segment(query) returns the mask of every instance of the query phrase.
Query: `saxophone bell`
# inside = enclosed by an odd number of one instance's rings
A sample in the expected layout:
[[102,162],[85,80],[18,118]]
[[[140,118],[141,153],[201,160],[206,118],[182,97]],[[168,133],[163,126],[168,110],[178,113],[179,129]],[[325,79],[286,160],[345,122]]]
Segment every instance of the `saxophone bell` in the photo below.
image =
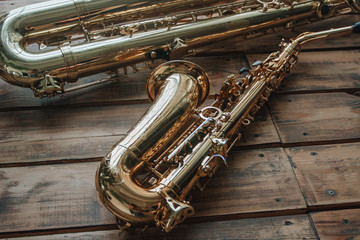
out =
[[176,134],[193,114],[196,108],[202,104],[208,96],[210,87],[208,78],[204,70],[192,63],[184,61],[172,61],[159,66],[151,75],[148,81],[147,90],[149,98],[154,102],[144,115],[122,140],[116,144],[103,160],[96,174],[96,185],[100,198],[107,208],[119,218],[118,223],[123,228],[129,228],[133,225],[141,226],[152,224],[155,216],[158,224],[168,231],[194,212],[192,207],[188,206],[186,202],[178,198],[178,192],[174,191],[177,186],[169,186],[173,183],[166,181],[165,176],[169,174],[172,169],[176,168],[175,164],[164,160],[160,157],[156,160],[155,156],[171,142],[172,136]]

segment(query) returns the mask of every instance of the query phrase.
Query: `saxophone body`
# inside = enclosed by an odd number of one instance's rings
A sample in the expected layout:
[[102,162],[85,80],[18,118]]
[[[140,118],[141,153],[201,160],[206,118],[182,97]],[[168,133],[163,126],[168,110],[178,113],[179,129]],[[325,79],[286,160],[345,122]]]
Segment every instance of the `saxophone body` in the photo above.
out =
[[[100,198],[105,205],[117,218],[118,226],[122,229],[156,224],[166,232],[170,231],[187,217],[194,214],[194,210],[188,200],[190,190],[196,187],[203,190],[209,180],[215,173],[218,168],[226,164],[226,159],[229,152],[241,135],[242,129],[251,123],[256,113],[268,99],[271,93],[277,89],[286,75],[298,60],[301,45],[309,41],[339,35],[353,33],[360,33],[360,22],[352,26],[313,33],[306,33],[302,34],[290,43],[281,42],[279,51],[271,54],[263,62],[255,61],[253,70],[241,69],[247,75],[241,78],[237,78],[233,75],[228,77],[212,105],[200,109],[199,104],[204,101],[208,91],[208,80],[206,74],[200,67],[185,61],[171,61],[159,66],[149,78],[147,87],[149,96],[154,102],[152,106],[126,136],[118,143],[114,147],[102,161],[96,175],[96,184]],[[192,124],[185,130],[179,131],[193,115]]]
[[[11,11],[0,18],[0,77],[11,84],[31,88],[35,96],[48,97],[104,82],[117,80],[127,75],[129,69],[135,72],[145,69],[153,68],[165,61],[178,59],[199,47],[215,41],[219,41],[237,36],[252,37],[287,29],[324,18],[331,17],[350,11],[360,12],[359,0],[301,0],[296,2],[285,0],[264,1],[260,0],[244,0],[240,1],[228,0],[162,0],[158,1],[120,0],[53,0],[46,2],[27,6]],[[107,79],[68,89],[64,88],[65,83],[72,83],[83,77],[101,72],[109,74]]]

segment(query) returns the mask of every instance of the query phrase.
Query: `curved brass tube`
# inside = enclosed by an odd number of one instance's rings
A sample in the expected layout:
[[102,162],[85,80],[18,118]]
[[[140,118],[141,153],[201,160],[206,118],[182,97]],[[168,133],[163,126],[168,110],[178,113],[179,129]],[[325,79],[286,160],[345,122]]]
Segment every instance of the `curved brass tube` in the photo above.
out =
[[[114,57],[118,56],[118,53],[127,48],[118,46],[113,44],[119,41],[110,38],[107,42],[99,41],[89,42],[85,44],[74,46],[66,45],[44,52],[32,52],[24,48],[31,40],[32,31],[45,25],[45,30],[42,31],[43,38],[55,33],[61,35],[63,31],[70,29],[76,29],[70,34],[85,34],[80,26],[83,20],[92,16],[98,17],[109,11],[121,10],[129,8],[130,3],[125,0],[116,1],[108,0],[95,1],[95,0],[86,1],[80,0],[53,0],[16,9],[3,16],[0,22],[0,45],[1,53],[0,55],[1,69],[12,77],[3,79],[15,85],[27,86],[28,87],[34,82],[41,79],[46,75],[55,76],[61,79],[73,80],[81,76],[110,69],[111,63],[115,61]],[[86,67],[86,74],[84,74],[83,64],[91,65]],[[58,27],[62,22],[66,22],[66,26]],[[109,58],[106,61],[101,57],[105,55]],[[131,2],[134,4],[143,1],[137,0]],[[159,1],[159,3],[171,1]],[[104,60],[108,66],[104,66]]]
[[[110,71],[110,78],[117,78],[127,74],[126,66],[132,66],[134,71],[138,71],[141,63],[148,69],[160,61],[177,59],[193,49],[205,44],[241,35],[248,36],[269,29],[284,29],[326,17],[336,16],[342,10],[351,8],[355,11],[359,10],[358,0],[303,0],[295,2],[274,0],[270,1],[250,0],[237,1],[233,0],[222,1],[216,0],[163,0],[159,1],[121,0],[54,0],[13,10],[0,18],[0,76],[10,83],[21,86],[32,88],[36,96],[44,97],[64,93],[64,83],[77,81],[78,78],[96,73]],[[41,51],[28,50],[35,42]]]
[[146,189],[136,184],[133,176],[136,169],[147,165],[151,159],[146,156],[153,156],[153,151],[157,152],[167,145],[173,136],[186,123],[188,119],[194,112],[195,108],[201,105],[207,97],[209,92],[209,81],[207,76],[201,68],[194,64],[183,61],[174,61],[168,64],[163,65],[154,72],[148,83],[148,92],[151,99],[157,98],[145,114],[120,142],[116,144],[102,162],[96,175],[96,185],[101,199],[108,208],[118,217],[124,221],[139,224],[148,224],[154,220],[154,215],[164,203],[165,199],[163,196],[166,192],[161,184],[154,188]]

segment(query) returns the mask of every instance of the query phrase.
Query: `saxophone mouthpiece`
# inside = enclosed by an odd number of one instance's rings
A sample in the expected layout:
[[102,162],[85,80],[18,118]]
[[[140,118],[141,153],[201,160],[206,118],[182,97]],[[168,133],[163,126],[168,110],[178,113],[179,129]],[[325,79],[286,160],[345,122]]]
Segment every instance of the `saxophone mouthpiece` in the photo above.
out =
[[352,28],[354,33],[360,33],[360,22],[358,22],[354,24]]

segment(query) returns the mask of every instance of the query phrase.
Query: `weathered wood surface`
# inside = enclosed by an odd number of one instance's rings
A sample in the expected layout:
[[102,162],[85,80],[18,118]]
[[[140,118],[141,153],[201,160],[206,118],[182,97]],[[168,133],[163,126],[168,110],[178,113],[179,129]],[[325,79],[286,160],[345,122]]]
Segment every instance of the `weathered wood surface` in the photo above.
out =
[[[139,104],[95,107],[69,108],[58,108],[0,112],[0,151],[2,155],[0,159],[0,166],[6,164],[17,164],[35,162],[61,160],[75,160],[99,158],[105,155],[111,148],[133,125],[145,112],[151,104]],[[263,109],[257,116],[255,122],[246,130],[244,138],[236,146],[243,146],[269,144],[279,144],[280,142],[277,132],[267,109]],[[207,102],[208,105],[212,100]]]
[[[114,218],[100,203],[97,199],[94,181],[95,172],[99,162],[91,162],[89,163],[79,163],[7,168],[0,169],[0,207],[0,232],[9,232],[52,229],[114,224]],[[228,219],[227,215],[237,215],[245,217],[258,216],[263,214],[272,215],[283,212],[287,214],[305,212],[305,203],[285,152],[281,149],[261,149],[238,152],[233,152],[229,158],[229,168],[223,168],[212,180],[206,190],[202,193],[194,191],[193,203],[196,210],[195,220],[199,218],[204,219],[218,217],[215,219]]]
[[[9,84],[3,81],[0,82],[0,100],[1,104],[0,109],[4,109],[32,107],[53,107],[65,105],[67,106],[74,105],[81,105],[104,104],[108,105],[113,104],[137,102],[148,102],[148,98],[146,92],[146,82],[151,70],[145,70],[137,73],[129,73],[128,77],[117,82],[107,83],[100,85],[65,94],[60,97],[40,99],[34,97],[32,90],[20,88]],[[233,74],[238,75],[239,69],[248,64],[245,57],[241,55],[234,56],[228,55],[214,57],[198,57],[187,58],[187,60],[192,61],[203,67],[207,73],[211,81],[211,95],[217,93],[226,79],[228,75]],[[64,87],[76,85],[107,77],[104,73],[96,76],[92,76],[82,79],[77,84],[69,84]]]
[[240,140],[235,144],[235,148],[238,147],[245,148],[252,146],[252,147],[261,145],[272,146],[279,146],[280,142],[280,139],[276,128],[266,106],[258,112],[253,123],[249,126],[242,132],[242,136]]
[[[206,46],[199,50],[199,54],[204,53],[208,54],[211,52],[217,53],[231,50],[239,52],[254,53],[259,53],[277,51],[279,44],[283,39],[287,41],[298,36],[300,34],[304,32],[309,32],[322,31],[331,28],[343,27],[352,25],[355,23],[360,21],[360,15],[356,14],[349,14],[351,15],[339,16],[323,20],[307,25],[299,26],[292,30],[282,31],[275,34],[271,34],[251,39],[245,40],[241,38],[236,38]],[[308,43],[302,47],[302,49],[311,50],[345,48],[360,48],[359,35],[354,35],[350,38],[345,36],[320,40]]]
[[316,228],[318,234],[321,239],[329,239],[333,240],[348,239],[359,239],[360,233],[360,209],[350,209],[346,210],[330,211],[312,213],[311,216],[313,222]]
[[[285,79],[278,93],[285,92],[311,92],[338,91],[343,90],[355,92],[360,90],[360,73],[359,68],[360,54],[360,50],[350,50],[348,51],[339,51],[323,52],[320,54],[309,53],[305,52],[300,55],[300,60],[291,73]],[[66,94],[60,97],[48,99],[39,99],[34,97],[31,89],[25,89],[10,85],[4,81],[0,82],[0,100],[1,104],[0,109],[4,109],[34,107],[52,107],[61,106],[102,104],[105,105],[123,104],[137,102],[148,102],[145,87],[150,71],[144,71],[134,74],[129,74],[129,77],[120,81],[97,86]],[[257,60],[266,58],[268,54],[251,54],[247,56],[248,61],[242,56],[231,56],[222,55],[214,57],[195,57],[186,59],[196,63],[204,68],[207,72],[211,81],[211,95],[218,93],[227,76],[231,74],[237,74],[241,68]],[[93,76],[83,80],[87,82],[96,78]]]
[[288,213],[303,212],[305,207],[302,196],[292,172],[286,155],[282,149],[275,148],[273,149],[264,149],[236,152],[232,152],[228,160],[229,168],[225,168],[221,169],[208,185],[206,192],[193,192],[193,204],[196,210],[196,216],[223,215],[235,215],[256,216],[255,213],[274,212],[284,212]]
[[[360,201],[359,142],[360,138],[359,97],[351,94],[360,89],[359,67],[359,36],[330,39],[312,43],[304,47],[307,52],[301,53],[299,63],[287,77],[278,94],[272,96],[265,109],[257,115],[256,122],[245,131],[243,139],[230,154],[228,161],[229,168],[221,168],[202,194],[194,190],[192,202],[197,213],[169,234],[165,234],[153,228],[144,233],[125,233],[116,229],[114,217],[102,205],[97,198],[94,183],[94,175],[100,159],[130,128],[149,107],[144,87],[149,71],[132,74],[121,82],[107,84],[56,98],[39,100],[33,97],[31,91],[0,82],[0,237],[13,237],[30,236],[34,239],[110,239],[160,239],[303,239],[332,239],[359,238]],[[349,15],[326,20],[289,31],[245,41],[235,39],[203,48],[199,56],[188,58],[206,69],[212,81],[212,94],[218,91],[225,77],[254,60],[262,59],[271,51],[276,50],[281,38],[289,39],[304,31],[324,30],[330,27],[344,26],[360,20],[358,15]],[[43,0],[21,1],[0,1],[0,12],[31,2],[39,2]],[[83,79],[88,82],[94,77]]]
[[292,143],[317,142],[321,142],[337,140],[358,140],[360,135],[360,115],[359,108],[360,100],[358,96],[352,95],[345,93],[319,93],[317,94],[287,95],[277,96],[271,99],[270,110],[282,142],[286,144]]
[[305,198],[308,207],[314,209],[325,208],[329,205],[348,206],[360,207],[360,190],[359,186],[360,174],[360,142],[355,143],[300,147],[290,148],[286,149],[293,165],[294,171]]
[[98,224],[107,224],[114,223],[114,218],[100,203],[97,198],[94,182],[95,173],[98,163],[95,162],[91,163],[34,166],[15,168],[5,168],[1,170],[1,197],[0,232],[8,232],[32,230],[51,229],[57,228],[86,226]]
[[38,3],[46,1],[47,0],[21,0],[23,1],[15,0],[1,0],[0,3],[0,13],[7,12],[16,8],[25,6],[25,5]]
[[[359,68],[360,56],[360,50],[349,50],[347,51],[333,51],[317,53],[311,52],[302,52],[299,56],[299,61],[291,71],[291,74],[287,75],[277,93],[283,93],[315,92],[338,91],[346,91],[353,92],[360,91],[360,72]],[[267,54],[248,54],[247,57],[251,64],[257,60],[266,58]]]
[[[263,218],[238,220],[187,224],[179,226],[169,233],[160,232],[152,228],[143,233],[128,233],[117,230],[90,232],[67,234],[63,234],[31,237],[25,238],[31,240],[36,239],[40,240],[49,239],[55,240],[60,239],[77,239],[81,240],[98,239],[122,239],[120,240],[131,239],[192,239],[196,240],[219,239],[318,239],[316,233],[312,227],[311,223],[306,215],[300,215],[296,216],[286,216]],[[24,238],[15,238],[19,240]]]

